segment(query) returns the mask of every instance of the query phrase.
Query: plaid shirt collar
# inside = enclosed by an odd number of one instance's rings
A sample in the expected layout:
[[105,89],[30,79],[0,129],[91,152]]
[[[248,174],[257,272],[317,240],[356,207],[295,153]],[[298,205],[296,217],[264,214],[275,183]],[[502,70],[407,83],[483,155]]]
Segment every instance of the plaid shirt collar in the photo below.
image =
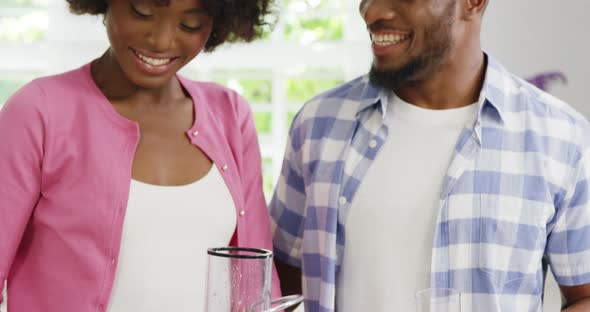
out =
[[[505,120],[504,116],[505,112],[505,105],[510,102],[508,98],[514,91],[515,86],[505,83],[504,76],[509,74],[504,67],[488,54],[484,53],[486,63],[488,69],[485,74],[483,86],[479,103],[480,107],[476,124],[480,124],[481,118],[485,108],[490,107],[493,111],[487,111],[490,117],[503,125]],[[358,94],[358,107],[356,115],[357,119],[364,111],[376,109],[382,113],[382,118],[385,118],[387,111],[387,104],[391,95],[389,91],[374,85],[368,82],[368,77],[365,77],[366,83],[356,85],[355,88],[350,90],[350,94]],[[479,134],[477,139],[482,140]]]

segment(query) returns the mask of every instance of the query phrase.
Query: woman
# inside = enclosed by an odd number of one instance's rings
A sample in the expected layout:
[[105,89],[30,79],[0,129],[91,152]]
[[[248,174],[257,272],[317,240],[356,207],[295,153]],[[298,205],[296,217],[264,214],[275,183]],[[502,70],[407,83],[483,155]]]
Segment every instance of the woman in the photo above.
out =
[[[206,248],[231,244],[246,247],[271,248],[269,221],[262,190],[259,148],[251,112],[245,100],[234,92],[214,84],[189,81],[176,73],[202,51],[211,51],[227,40],[250,41],[259,35],[270,0],[67,0],[73,13],[103,15],[111,47],[102,56],[78,69],[58,75],[34,80],[13,95],[0,114],[0,282],[8,281],[8,308],[11,312],[152,311],[199,311],[203,309],[206,278]],[[273,296],[279,296],[279,283],[273,271]]]

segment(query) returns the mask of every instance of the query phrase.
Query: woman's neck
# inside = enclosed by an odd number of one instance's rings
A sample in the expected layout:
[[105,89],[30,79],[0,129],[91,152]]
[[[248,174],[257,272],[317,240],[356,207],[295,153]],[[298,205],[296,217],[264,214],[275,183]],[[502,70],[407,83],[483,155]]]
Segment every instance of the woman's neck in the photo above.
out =
[[149,89],[139,86],[130,80],[117,61],[115,57],[109,49],[98,59],[92,63],[91,68],[92,77],[99,88],[108,99],[112,102],[125,102],[144,103],[141,105],[164,105],[167,103],[171,103],[178,99],[186,97],[178,79],[175,77],[165,84],[158,88],[151,88]]

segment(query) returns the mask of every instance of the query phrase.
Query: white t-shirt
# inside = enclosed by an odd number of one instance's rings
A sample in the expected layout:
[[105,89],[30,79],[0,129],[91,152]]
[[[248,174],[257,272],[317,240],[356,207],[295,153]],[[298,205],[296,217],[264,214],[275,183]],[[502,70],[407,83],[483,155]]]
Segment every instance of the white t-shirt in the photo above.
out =
[[474,104],[460,108],[444,110],[429,110],[403,102],[400,98],[393,96],[385,116],[389,129],[388,138],[363,180],[352,202],[345,224],[345,245],[342,266],[337,282],[337,308],[339,312],[379,311],[416,311],[414,295],[418,290],[429,288],[431,260],[431,252],[438,209],[440,189],[460,134],[465,127],[472,127],[477,115],[478,105]]
[[207,175],[198,181],[184,186],[160,186],[147,184],[133,180],[131,184],[128,206],[125,218],[117,272],[108,312],[127,312],[131,311],[152,312],[172,311],[177,312],[192,312],[204,310],[207,270],[207,248],[228,246],[236,227],[237,218],[236,211],[231,195],[217,167],[213,165]]

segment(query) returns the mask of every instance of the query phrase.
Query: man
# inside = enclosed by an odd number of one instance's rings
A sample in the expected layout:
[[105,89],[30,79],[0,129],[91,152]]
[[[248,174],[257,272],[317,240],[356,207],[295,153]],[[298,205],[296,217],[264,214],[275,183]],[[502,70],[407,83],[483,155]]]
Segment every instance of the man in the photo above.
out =
[[511,74],[480,48],[480,29],[488,0],[363,0],[360,9],[373,43],[374,60],[370,74],[345,84],[308,102],[293,121],[281,177],[271,205],[275,250],[285,293],[298,292],[302,284],[307,312],[415,311],[415,292],[428,288],[449,288],[461,293],[462,311],[488,311],[517,312],[542,310],[544,280],[548,267],[552,269],[564,296],[564,311],[590,311],[590,185],[590,127],[584,118],[570,107]]

